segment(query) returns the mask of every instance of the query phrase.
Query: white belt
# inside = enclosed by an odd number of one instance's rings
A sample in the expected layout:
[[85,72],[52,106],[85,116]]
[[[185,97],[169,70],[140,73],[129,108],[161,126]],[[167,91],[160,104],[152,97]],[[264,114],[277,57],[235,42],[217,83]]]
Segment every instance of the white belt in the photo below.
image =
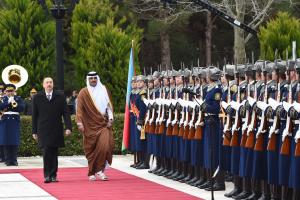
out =
[[217,114],[205,113],[204,116],[219,116]]
[[2,113],[5,115],[19,115],[19,112],[15,112],[9,111],[7,112]]

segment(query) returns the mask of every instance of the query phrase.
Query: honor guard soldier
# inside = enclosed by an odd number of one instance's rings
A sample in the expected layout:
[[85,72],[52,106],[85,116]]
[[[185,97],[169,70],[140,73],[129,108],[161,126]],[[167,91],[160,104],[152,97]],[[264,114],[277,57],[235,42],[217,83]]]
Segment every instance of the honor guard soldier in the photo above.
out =
[[256,135],[253,158],[253,175],[252,173],[253,178],[261,182],[262,188],[260,189],[263,193],[259,199],[261,200],[270,198],[270,193],[269,186],[267,182],[268,169],[267,162],[267,150],[268,140],[269,134],[268,134],[270,119],[273,113],[272,108],[268,105],[268,101],[269,97],[275,96],[276,88],[276,82],[272,80],[272,73],[274,65],[275,64],[265,61],[263,63],[263,78],[264,82],[263,86],[260,91],[260,94],[258,98],[257,105],[258,109],[257,110],[259,116],[258,119]]
[[[4,121],[2,119],[3,111],[0,111],[0,162],[5,162],[4,149],[3,136],[4,138],[4,129],[3,129],[4,127],[2,122]],[[3,99],[5,95],[5,91],[4,93],[5,88],[5,84],[1,83],[0,84],[0,101],[2,104],[3,100]]]
[[234,70],[235,66],[233,65],[225,65],[223,68],[223,74],[221,79],[222,87],[222,101],[221,103],[225,118],[222,120],[223,126],[221,126],[221,133],[220,135],[222,138],[220,146],[220,170],[221,170],[228,173],[226,177],[226,181],[232,181],[232,177],[229,172],[230,172],[231,168],[231,150],[229,136],[231,139],[231,133],[232,121],[230,103],[232,101],[233,93],[234,95],[237,91],[236,81],[234,79]]
[[[297,81],[298,81],[297,76],[295,69],[295,60],[289,61],[287,58],[286,65],[288,88],[287,94],[283,102],[283,106],[288,114],[283,122],[285,124],[283,131],[279,132],[279,159],[278,157],[279,162],[278,171],[279,171],[278,176],[278,185],[281,186],[281,194],[280,199],[292,199],[292,188],[296,187],[290,187],[290,176],[293,166],[291,165],[293,161],[294,154],[293,149],[295,146],[294,137],[297,131],[297,126],[299,117],[294,114],[290,108],[292,103],[296,105],[299,100],[296,99],[297,89],[298,86]],[[299,196],[294,198],[299,200]],[[299,168],[296,170],[299,171]]]
[[220,121],[219,117],[220,109],[220,102],[222,94],[222,90],[220,84],[219,86],[219,81],[221,77],[221,71],[215,67],[212,66],[208,67],[207,76],[208,86],[206,95],[204,101],[201,106],[201,109],[204,113],[204,134],[203,139],[204,145],[203,149],[204,163],[204,168],[206,169],[208,180],[199,187],[202,189],[210,188],[215,186],[212,177],[213,171],[217,169],[218,163],[218,155],[219,151],[218,142],[220,130]]
[[157,140],[158,135],[155,133],[156,125],[156,121],[158,114],[159,104],[158,106],[157,101],[160,97],[161,90],[160,85],[161,82],[160,81],[161,73],[157,71],[156,70],[153,74],[153,80],[154,88],[152,93],[153,97],[152,98],[154,102],[153,103],[151,107],[152,113],[151,111],[151,115],[149,119],[149,134],[151,134],[152,135],[151,140],[151,146],[153,157],[151,163],[153,163],[155,157],[156,159],[156,166],[154,169],[150,169],[149,172],[150,173],[156,173],[159,169],[160,171],[162,166],[161,163],[161,157],[159,153],[159,149],[157,144],[158,138]]
[[268,104],[272,107],[273,113],[269,120],[269,128],[268,132],[269,136],[267,141],[267,151],[268,171],[267,182],[268,182],[271,198],[275,200],[280,198],[280,190],[278,176],[278,158],[280,150],[280,146],[279,145],[281,140],[280,136],[285,128],[286,124],[286,112],[280,102],[287,101],[288,85],[286,79],[286,63],[279,60],[275,60],[273,70],[272,75],[272,79],[276,84],[275,93],[270,93],[268,100]]
[[20,117],[19,113],[23,111],[24,109],[24,102],[22,98],[18,96],[15,95],[15,91],[16,89],[15,85],[11,84],[7,84],[5,89],[6,95],[3,99],[3,100],[0,104],[0,110],[3,110],[4,112],[2,117],[4,129],[4,135],[3,139],[5,158],[5,162],[7,166],[16,166],[18,165],[17,158],[18,147],[20,143]]
[[130,142],[129,149],[134,155],[134,164],[130,165],[130,166],[134,168],[140,163],[138,159],[136,148],[136,134],[137,130],[136,123],[136,116],[135,118],[136,112],[136,99],[137,91],[136,76],[133,76],[131,82],[131,86],[132,88],[130,96]]
[[[294,189],[293,190],[293,200],[298,200],[300,196],[300,178],[299,180],[300,174],[300,127],[299,123],[300,115],[300,59],[297,59],[295,63],[295,67],[289,72],[292,74],[290,74],[292,82],[292,87],[294,91],[293,96],[294,104],[295,105],[288,110],[288,114],[294,122],[295,125],[294,128],[291,140],[291,152],[290,150],[291,156],[290,170],[289,177],[289,187]],[[296,71],[298,73],[295,73],[295,69]]]
[[137,169],[149,169],[149,157],[147,153],[147,144],[145,132],[144,121],[146,116],[147,108],[147,107],[143,100],[146,96],[147,95],[146,84],[145,82],[146,80],[145,76],[141,75],[140,74],[137,78],[137,86],[139,90],[136,100],[137,113],[136,114],[137,121],[136,122],[138,131],[137,132],[136,138],[137,144],[137,151],[140,152],[141,163],[140,165],[135,168]]

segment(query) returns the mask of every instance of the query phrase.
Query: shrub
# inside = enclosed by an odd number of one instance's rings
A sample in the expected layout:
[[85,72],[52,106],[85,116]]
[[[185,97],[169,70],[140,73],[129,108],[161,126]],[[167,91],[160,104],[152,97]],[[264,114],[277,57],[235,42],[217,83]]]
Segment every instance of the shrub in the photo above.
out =
[[[24,157],[41,155],[41,152],[37,144],[32,137],[32,125],[30,116],[21,116],[21,134],[19,152],[18,156],[26,156]],[[60,155],[64,156],[79,155],[83,155],[82,136],[78,130],[75,122],[75,118],[76,117],[72,116],[73,131],[71,135],[65,138],[65,147],[60,149]],[[113,129],[115,143],[114,154],[121,154],[122,136],[124,118],[124,114],[116,114]]]

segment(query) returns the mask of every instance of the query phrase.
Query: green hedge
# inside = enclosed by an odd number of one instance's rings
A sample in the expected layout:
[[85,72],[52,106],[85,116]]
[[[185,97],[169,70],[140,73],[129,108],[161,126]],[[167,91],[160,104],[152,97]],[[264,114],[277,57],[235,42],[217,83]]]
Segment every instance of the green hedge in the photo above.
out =
[[[37,143],[32,137],[32,131],[31,116],[21,116],[21,134],[19,151],[18,155],[27,157],[28,156],[32,156],[41,155],[41,153]],[[83,155],[82,140],[82,136],[78,130],[75,121],[75,117],[72,115],[73,131],[71,136],[65,138],[65,147],[60,149],[60,155],[68,156],[75,155]],[[122,137],[124,117],[124,114],[116,114],[113,129],[115,143],[114,154],[121,154]]]

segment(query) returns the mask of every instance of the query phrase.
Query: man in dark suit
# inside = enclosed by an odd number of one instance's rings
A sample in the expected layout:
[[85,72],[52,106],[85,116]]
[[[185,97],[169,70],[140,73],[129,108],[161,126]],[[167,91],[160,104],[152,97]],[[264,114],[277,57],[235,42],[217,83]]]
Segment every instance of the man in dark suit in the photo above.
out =
[[53,82],[52,78],[48,77],[43,80],[43,86],[44,90],[36,94],[33,98],[33,103],[32,124],[33,138],[38,141],[40,147],[41,147],[43,155],[44,173],[45,183],[57,182],[58,156],[58,147],[64,147],[64,130],[62,120],[62,116],[66,127],[65,135],[67,136],[71,134],[71,120],[66,101],[64,94],[60,92],[53,89]]

